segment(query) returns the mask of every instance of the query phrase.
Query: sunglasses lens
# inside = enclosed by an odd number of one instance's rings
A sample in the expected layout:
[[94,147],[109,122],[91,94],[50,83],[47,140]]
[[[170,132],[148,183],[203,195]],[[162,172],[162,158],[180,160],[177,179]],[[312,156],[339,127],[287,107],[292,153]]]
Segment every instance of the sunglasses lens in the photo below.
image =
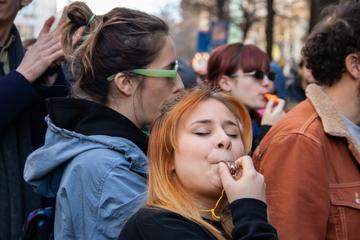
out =
[[268,75],[269,80],[274,81],[275,81],[276,75],[274,72],[269,72]]
[[264,72],[259,70],[257,70],[254,75],[255,78],[259,80],[262,80],[264,77]]

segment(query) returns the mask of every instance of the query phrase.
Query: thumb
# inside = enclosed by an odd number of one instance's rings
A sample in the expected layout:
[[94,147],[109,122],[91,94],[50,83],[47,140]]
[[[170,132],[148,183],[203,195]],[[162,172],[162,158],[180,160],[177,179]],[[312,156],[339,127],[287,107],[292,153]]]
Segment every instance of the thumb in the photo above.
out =
[[220,162],[218,166],[218,169],[221,181],[224,188],[228,185],[234,180],[230,173],[228,168],[224,162]]
[[47,33],[49,33],[50,29],[53,24],[55,20],[56,19],[52,16],[48,18],[45,22],[39,34],[39,38],[43,35]]

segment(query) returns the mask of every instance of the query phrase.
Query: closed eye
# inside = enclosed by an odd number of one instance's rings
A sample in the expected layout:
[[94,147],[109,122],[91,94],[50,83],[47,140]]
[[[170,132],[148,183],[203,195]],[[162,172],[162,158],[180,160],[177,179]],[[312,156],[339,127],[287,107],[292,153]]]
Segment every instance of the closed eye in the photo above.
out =
[[238,136],[238,134],[230,134],[228,133],[227,135],[232,138],[237,138]]
[[211,134],[208,132],[195,132],[193,133],[199,136],[205,136]]

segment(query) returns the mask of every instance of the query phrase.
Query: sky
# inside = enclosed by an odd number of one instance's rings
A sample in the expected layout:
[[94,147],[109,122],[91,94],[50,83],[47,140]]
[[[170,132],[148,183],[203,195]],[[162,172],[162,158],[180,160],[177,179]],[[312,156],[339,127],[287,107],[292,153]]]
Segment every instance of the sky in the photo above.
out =
[[[158,13],[160,9],[168,3],[177,3],[181,0],[84,0],[93,11],[96,14],[103,14],[115,7],[126,7],[135,9],[143,11],[149,13],[154,14]],[[57,9],[59,10],[63,8],[64,6],[68,4],[69,0],[57,0]]]

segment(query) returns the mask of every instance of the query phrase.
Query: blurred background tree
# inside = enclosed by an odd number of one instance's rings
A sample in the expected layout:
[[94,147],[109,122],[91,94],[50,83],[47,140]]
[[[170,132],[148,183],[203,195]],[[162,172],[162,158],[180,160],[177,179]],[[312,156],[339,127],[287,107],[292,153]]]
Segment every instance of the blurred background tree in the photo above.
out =
[[[227,42],[242,42],[255,44],[268,53],[270,57],[286,68],[299,61],[301,48],[309,32],[320,18],[321,11],[326,5],[340,1],[338,0],[165,0],[161,1],[149,0],[141,0],[140,9],[152,9],[161,2],[168,3],[157,8],[157,14],[168,22],[177,50],[179,58],[190,62],[199,48],[199,32],[211,31],[211,24],[217,21],[225,21],[229,24]],[[23,9],[17,19],[16,23],[24,39],[36,37],[44,19],[49,15],[60,12],[64,4],[68,4],[74,0],[34,0],[30,6]],[[114,7],[119,6],[124,2],[130,2],[135,6],[139,5],[140,0],[122,1],[112,0]],[[96,0],[90,0],[94,3],[93,7],[99,6]],[[107,5],[110,0],[107,2],[99,5]],[[343,1],[356,1],[354,0],[339,0]]]
[[265,50],[271,58],[283,65],[287,63],[291,63],[300,59],[300,50],[309,32],[320,18],[321,11],[326,5],[338,2],[338,0],[181,0],[180,5],[180,13],[182,20],[175,26],[174,35],[175,40],[178,50],[179,56],[185,59],[191,58],[196,51],[197,31],[203,31],[209,28],[209,22],[216,20],[224,20],[229,22],[230,26],[229,35],[229,42],[241,41],[247,43],[253,43]]

